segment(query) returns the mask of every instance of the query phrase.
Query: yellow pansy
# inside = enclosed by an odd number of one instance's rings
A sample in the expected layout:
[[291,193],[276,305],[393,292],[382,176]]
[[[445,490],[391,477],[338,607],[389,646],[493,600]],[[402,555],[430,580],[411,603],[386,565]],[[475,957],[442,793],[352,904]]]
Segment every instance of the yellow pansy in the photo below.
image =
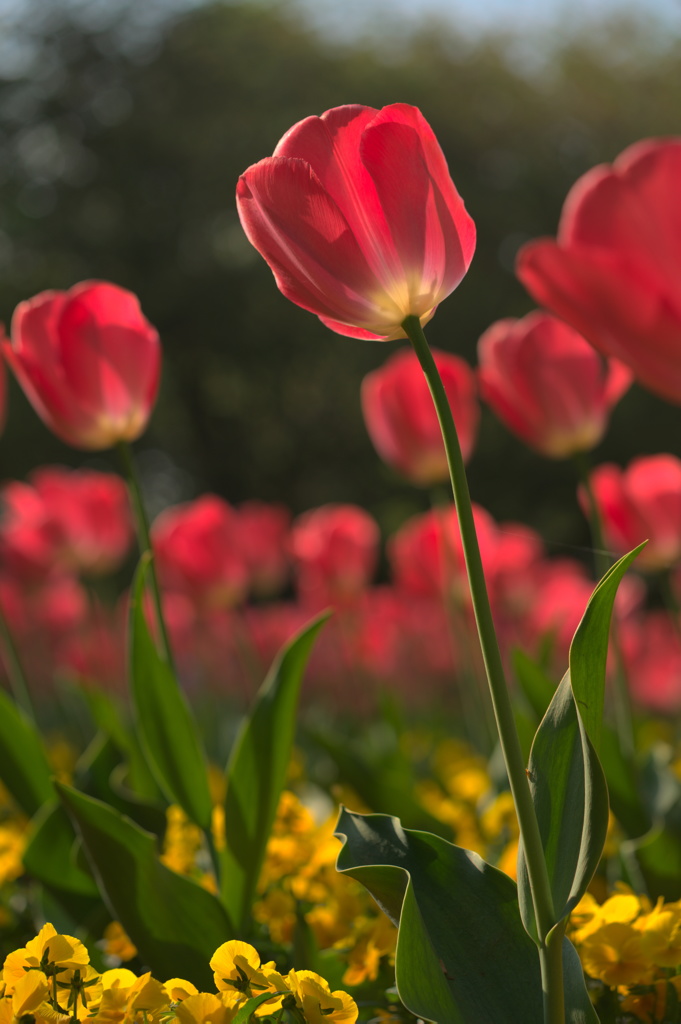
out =
[[119,921],[113,921],[106,928],[104,932],[104,939],[105,941],[104,950],[107,955],[113,957],[117,957],[120,961],[125,962],[134,958],[137,954],[137,950],[122,926]]
[[270,988],[269,981],[263,972],[264,968],[273,969],[275,965],[273,961],[261,966],[259,955],[252,945],[239,940],[228,940],[217,949],[210,961],[210,966],[213,970],[216,988],[220,991],[241,993],[249,997],[257,994]]
[[179,978],[174,978],[164,982],[164,988],[169,997],[171,1002],[175,1003],[183,1001],[188,998],[200,994],[195,985],[189,981]]
[[[64,982],[70,980],[74,970],[89,965],[89,957],[86,947],[75,937],[57,934],[56,929],[49,923],[44,925],[36,937],[29,941],[24,948],[14,951],[7,956],[3,968],[3,978],[9,988],[17,984],[27,971],[39,970],[48,978]],[[52,990],[54,995],[56,983]]]
[[228,1006],[216,995],[212,993],[196,993],[179,1002],[175,1008],[176,1019],[181,1024],[230,1024],[237,1012],[237,1007]]
[[677,903],[662,904],[664,900],[660,899],[657,906],[637,923],[641,933],[642,949],[651,962],[660,967],[672,968],[681,964],[681,905]]
[[290,970],[288,977],[288,984],[296,999],[296,1003],[303,1012],[308,1024],[328,1024],[333,1021],[337,1024],[355,1024],[359,1012],[356,1003],[347,993],[340,991],[331,992],[328,983],[319,975],[310,971],[300,971]]
[[585,973],[611,987],[647,983],[652,980],[654,972],[649,960],[644,952],[640,933],[628,923],[614,922],[603,925],[585,939],[579,948],[579,952]]

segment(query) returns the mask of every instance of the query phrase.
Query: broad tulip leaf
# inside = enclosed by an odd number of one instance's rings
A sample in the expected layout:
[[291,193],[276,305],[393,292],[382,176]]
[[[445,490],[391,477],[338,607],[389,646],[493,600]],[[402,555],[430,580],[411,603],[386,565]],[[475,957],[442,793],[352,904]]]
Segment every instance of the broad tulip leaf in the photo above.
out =
[[25,714],[4,691],[0,688],[0,778],[16,802],[28,817],[32,817],[45,803],[54,799],[54,791],[51,780],[52,775],[39,734]]
[[171,667],[160,655],[149,630],[144,611],[144,596],[149,560],[143,556],[134,582],[130,610],[130,678],[137,733],[155,779],[169,801],[179,804],[190,818],[207,833],[211,827],[212,805],[208,780],[206,759],[196,722]]
[[599,751],[603,715],[606,667],[611,616],[618,586],[626,571],[645,544],[641,544],[614,564],[597,585],[591,597],[571,643],[569,655],[569,666],[573,692],[588,735],[595,749]]
[[522,928],[515,885],[511,879],[474,854],[429,833],[403,829],[398,819],[378,814],[363,816],[342,810],[335,834],[346,839],[338,859],[337,869],[361,881],[399,929],[396,962],[396,979],[399,996],[411,1012],[429,1021],[454,1024],[537,1024],[543,1022],[541,981],[537,949]]
[[99,891],[91,873],[78,864],[78,841],[71,819],[62,804],[54,799],[49,803],[45,804],[33,820],[30,839],[22,858],[25,869],[36,880],[49,887],[86,896],[96,897]]
[[653,817],[650,807],[640,794],[641,782],[636,764],[623,755],[618,737],[614,730],[605,724],[602,732],[599,756],[606,778],[611,808],[618,822],[623,828],[629,838],[634,838],[642,836],[649,831],[653,824]]
[[253,712],[245,721],[234,745],[227,768],[227,788],[225,804],[226,847],[222,854],[222,898],[240,933],[245,932],[249,926],[251,905],[282,788],[284,784],[293,744],[298,700],[303,674],[313,643],[328,614],[324,614],[305,627],[278,655],[257,696]]
[[[346,839],[336,867],[360,881],[399,928],[396,958],[396,978],[399,996],[410,1011],[428,1021],[453,1024],[538,1024],[543,1021],[541,977],[537,950],[521,924],[515,882],[474,854],[431,834],[403,829],[398,819],[385,815],[357,815],[342,809],[335,835]],[[599,1024],[586,991],[582,968],[573,946],[563,938],[566,1024]]]
[[93,739],[79,760],[77,774],[78,789],[105,802],[120,812],[128,816],[143,828],[161,837],[165,832],[167,824],[166,811],[154,804],[140,799],[136,792],[130,789],[126,784],[130,776],[130,766],[125,764],[122,759],[124,755],[111,737],[99,732]]
[[55,783],[60,796],[81,837],[101,893],[115,919],[119,920],[151,970],[158,977],[186,977],[201,990],[212,988],[212,972],[208,963],[216,949],[235,935],[227,914],[217,898],[192,880],[170,870],[159,860],[155,837],[106,804],[63,784]]
[[[577,708],[568,673],[566,673],[537,731],[530,755],[528,776],[546,860],[557,923],[561,921],[580,900],[599,862],[606,836],[608,821],[608,795],[604,774]],[[537,935],[525,856],[521,842],[518,861],[519,900],[524,925],[533,937]]]

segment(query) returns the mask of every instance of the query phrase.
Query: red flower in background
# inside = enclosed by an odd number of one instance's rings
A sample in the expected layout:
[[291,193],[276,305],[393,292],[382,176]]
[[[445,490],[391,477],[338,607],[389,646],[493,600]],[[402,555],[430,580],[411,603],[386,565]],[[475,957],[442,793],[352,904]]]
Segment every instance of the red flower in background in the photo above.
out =
[[[4,361],[0,353],[0,434],[4,429],[7,416],[7,378]],[[0,324],[0,344],[4,339],[6,341],[3,327]]]
[[[681,559],[681,461],[672,455],[662,454],[634,459],[626,470],[609,463],[597,467],[592,473],[591,485],[601,518],[606,543],[618,553],[625,553],[648,539],[648,543],[637,557],[635,566],[641,570],[654,571],[669,568]],[[580,502],[584,507],[587,502],[587,496],[580,489]]]
[[390,339],[405,337],[401,324],[408,315],[418,316],[423,324],[431,318],[438,303],[455,289],[468,269],[475,246],[475,228],[451,179],[443,154],[431,128],[416,107],[395,103],[380,110],[362,105],[345,105],[298,122],[282,137],[273,155],[252,166],[238,179],[237,198],[238,213],[248,238],[270,265],[280,291],[296,304],[318,315],[324,324],[339,333],[357,338]]
[[480,338],[478,348],[480,365],[479,374],[481,394],[508,429],[530,446],[546,456],[560,458],[591,449],[602,439],[611,409],[630,385],[632,377],[631,371],[617,360],[604,361],[580,334],[566,324],[548,314],[535,312],[520,320],[506,319],[494,323]]
[[10,482],[1,491],[3,517],[0,526],[0,550],[5,568],[28,583],[40,580],[55,572],[74,571],[89,574],[103,574],[116,569],[128,552],[133,534],[126,487],[123,481],[113,474],[87,470],[76,471],[61,467],[41,467],[32,474],[28,483]]
[[[418,485],[427,485],[449,478],[448,466],[439,423],[425,377],[415,353],[407,349],[396,353],[380,367],[364,378],[361,392],[362,410],[369,435],[381,458]],[[475,375],[466,362],[458,357],[439,350],[432,350],[452,411],[464,459],[470,457],[475,441],[479,418],[479,408],[476,397]]]
[[286,582],[289,570],[289,535],[291,514],[285,506],[252,500],[241,504],[237,511],[238,518],[239,550],[248,567],[251,591],[261,596],[273,595],[282,589]]
[[643,385],[674,402],[681,400],[681,195],[681,139],[641,141],[625,150],[612,165],[597,166],[577,181],[566,198],[556,239],[539,239],[524,246],[518,255],[517,274],[535,300],[568,322],[605,355],[617,357],[629,365]]
[[151,531],[152,541],[162,585],[171,590],[177,590],[189,597],[196,606],[217,608],[233,606],[242,600],[248,588],[248,569],[239,549],[239,528],[237,512],[225,501],[216,495],[206,494],[192,502],[169,508],[161,513],[154,522]]
[[77,448],[96,450],[109,448],[120,441],[133,441],[145,430],[157,394],[160,374],[160,347],[157,333],[141,312],[137,297],[130,292],[106,282],[84,282],[65,292],[47,291],[19,304],[12,319],[12,340],[1,342],[4,355],[37,413],[58,437]]
[[358,506],[343,504],[330,504],[305,512],[294,522],[291,534],[291,548],[296,574],[298,591],[304,602],[315,607],[321,607],[330,604],[347,604],[356,601],[369,585],[376,565],[380,538],[378,526],[370,514]]

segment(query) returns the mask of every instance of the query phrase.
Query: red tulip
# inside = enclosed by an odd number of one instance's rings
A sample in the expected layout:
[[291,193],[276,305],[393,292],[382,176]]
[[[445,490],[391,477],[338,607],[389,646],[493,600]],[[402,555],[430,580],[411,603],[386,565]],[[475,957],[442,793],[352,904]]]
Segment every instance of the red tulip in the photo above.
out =
[[[449,478],[448,465],[440,428],[427,383],[416,355],[409,348],[394,354],[381,367],[364,377],[361,395],[364,418],[370,437],[380,456],[416,484],[427,485]],[[464,459],[469,458],[476,436],[479,416],[474,373],[465,361],[446,352],[431,350],[450,403]]]
[[1,343],[4,355],[38,414],[55,434],[74,447],[93,450],[107,449],[120,441],[133,441],[145,430],[157,394],[160,371],[160,347],[157,333],[141,312],[137,298],[130,292],[106,282],[84,282],[65,292],[47,291],[19,304],[12,320],[12,340]]
[[351,604],[359,598],[369,584],[376,564],[380,537],[378,526],[372,517],[360,507],[352,505],[330,504],[304,513],[294,522],[291,535],[291,548],[296,570],[299,592],[308,605],[321,606],[328,604]]
[[605,355],[617,357],[629,365],[641,383],[672,401],[681,402],[681,192],[681,139],[641,141],[625,150],[611,166],[603,165],[592,169],[573,186],[564,205],[557,240],[539,239],[523,247],[518,258],[517,275],[538,302],[568,322]]
[[632,695],[637,704],[654,712],[678,715],[681,708],[681,643],[677,627],[665,611],[652,611],[632,622],[622,634],[623,645]]
[[[628,552],[647,538],[648,543],[638,556],[635,564],[640,570],[655,571],[668,568],[681,559],[681,461],[672,455],[663,454],[634,459],[625,471],[613,464],[603,464],[594,470],[591,477],[591,485],[601,518],[606,543],[618,553]],[[587,501],[584,492],[580,490],[580,501],[584,506]]]
[[246,235],[272,268],[278,287],[288,299],[319,316],[323,323],[338,333],[358,338],[389,339],[405,337],[401,324],[410,314],[427,323],[438,304],[458,286],[471,261],[475,243],[475,228],[451,179],[444,156],[431,129],[417,108],[395,103],[380,110],[360,105],[344,105],[296,123],[281,139],[272,157],[260,161],[242,174],[237,187],[237,206]]
[[133,534],[127,491],[124,482],[116,475],[87,470],[76,471],[47,465],[31,474],[30,483],[10,482],[2,490],[3,519],[0,529],[0,552],[5,567],[28,583],[43,579],[54,572],[75,571],[91,574],[106,573],[116,568],[128,552]]
[[611,409],[630,385],[632,376],[628,368],[616,360],[604,361],[579,333],[547,313],[535,312],[520,320],[507,319],[496,322],[481,337],[479,343],[479,374],[481,394],[504,424],[527,444],[548,457],[561,458],[593,448],[604,434]]
[[289,510],[283,505],[266,503],[253,500],[242,504],[238,509],[239,550],[248,567],[252,592],[260,596],[270,596],[280,590],[285,584],[289,569],[288,537],[291,517]]
[[192,502],[169,508],[159,515],[152,526],[152,544],[157,560],[161,583],[170,590],[176,590],[185,595],[198,607],[209,608],[228,607],[237,603],[244,597],[248,584],[248,569],[239,549],[239,526],[237,513],[226,501],[215,495],[207,494]]

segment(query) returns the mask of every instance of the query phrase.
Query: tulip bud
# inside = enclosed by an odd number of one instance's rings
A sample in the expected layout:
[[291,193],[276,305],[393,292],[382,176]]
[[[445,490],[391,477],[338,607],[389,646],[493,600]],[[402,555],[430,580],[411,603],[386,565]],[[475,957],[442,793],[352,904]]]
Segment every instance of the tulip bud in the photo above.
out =
[[89,450],[104,450],[121,441],[133,441],[144,431],[157,395],[160,372],[160,347],[157,333],[143,315],[135,295],[109,282],[83,282],[65,292],[47,291],[19,304],[13,316],[11,342],[4,340],[1,346],[6,359],[36,412],[57,436],[74,447]]
[[560,458],[591,449],[602,439],[611,409],[630,385],[633,374],[617,360],[604,361],[575,330],[548,314],[535,312],[520,320],[507,319],[496,322],[481,337],[479,343],[479,377],[481,394],[504,424],[524,442],[545,456]]
[[[448,479],[449,471],[439,423],[425,377],[415,354],[407,349],[394,354],[379,368],[366,376],[362,385],[362,408],[367,429],[374,445],[382,458],[416,484],[425,485]],[[479,417],[474,373],[462,359],[442,351],[432,350],[452,411],[464,459],[468,459],[474,444]]]

